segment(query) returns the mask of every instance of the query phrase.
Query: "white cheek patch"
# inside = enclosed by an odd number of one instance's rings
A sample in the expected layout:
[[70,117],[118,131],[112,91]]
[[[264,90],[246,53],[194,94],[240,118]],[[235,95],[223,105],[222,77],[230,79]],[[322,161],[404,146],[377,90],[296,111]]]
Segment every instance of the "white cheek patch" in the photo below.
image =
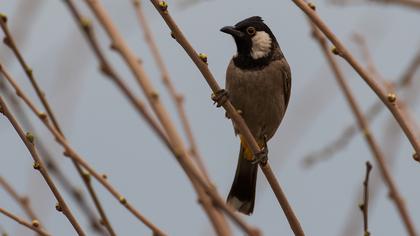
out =
[[257,59],[261,58],[265,56],[270,52],[271,48],[272,40],[269,34],[263,31],[257,31],[255,35],[252,38],[252,43],[251,56],[253,59]]

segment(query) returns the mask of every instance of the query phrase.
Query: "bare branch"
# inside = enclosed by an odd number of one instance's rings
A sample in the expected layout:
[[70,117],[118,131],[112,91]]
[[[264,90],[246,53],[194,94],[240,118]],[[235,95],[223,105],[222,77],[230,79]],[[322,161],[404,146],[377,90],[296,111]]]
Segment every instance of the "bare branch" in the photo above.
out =
[[[0,25],[5,35],[4,41],[7,46],[9,46],[14,53],[19,62],[21,66],[24,70],[44,108],[46,111],[48,116],[51,120],[54,126],[64,138],[64,133],[63,133],[55,116],[46,98],[45,93],[41,89],[36,80],[34,76],[33,71],[28,65],[19,50],[7,26],[7,18],[4,17],[0,21]],[[82,179],[100,215],[101,215],[102,221],[107,229],[110,230],[111,235],[115,235],[110,225],[106,215],[95,191],[93,187],[89,181],[88,183],[84,177],[83,179],[83,171],[81,167],[77,163],[73,161],[73,163],[79,175]]]
[[380,172],[388,188],[393,201],[397,208],[397,209],[409,235],[413,236],[417,235],[413,224],[403,200],[390,173],[388,165],[385,161],[384,156],[378,144],[371,131],[367,121],[363,114],[361,109],[355,100],[354,96],[351,91],[335,59],[329,49],[326,39],[320,31],[312,22],[311,24],[314,37],[320,44],[322,51],[335,75],[337,81],[347,100],[360,128],[363,132],[366,141],[371,152],[379,167]]
[[[346,147],[359,131],[357,123],[348,126],[344,128],[340,135],[333,142],[329,143],[319,150],[311,153],[304,157],[303,163],[305,167],[310,167],[315,164],[326,160],[330,158],[335,154],[342,150]],[[409,88],[416,72],[420,66],[420,49],[411,61],[406,69],[400,77],[395,84],[395,89],[400,92]],[[384,106],[382,105],[381,101],[377,101],[369,107],[365,113],[365,116],[368,122],[368,123],[372,123],[374,120],[383,109]]]
[[364,236],[370,236],[370,233],[368,229],[368,213],[369,193],[369,185],[368,187],[369,179],[369,175],[371,171],[372,167],[372,166],[368,160],[366,163],[366,172],[365,179],[363,183],[364,188],[363,201],[363,202],[359,207],[362,212],[363,216],[364,228]]
[[40,227],[42,227],[39,216],[37,217],[31,206],[29,197],[19,195],[15,190],[4,178],[0,176],[0,185],[3,186],[6,191],[19,205],[28,217],[32,220],[37,220],[39,223]]
[[86,173],[83,173],[84,182],[85,182],[89,192],[94,193],[92,196],[92,200],[93,200],[96,207],[101,217],[101,221],[100,223],[107,229],[108,233],[112,236],[116,236],[116,234],[112,226],[111,225],[109,220],[97,196],[96,195],[95,191],[94,191],[92,183],[91,183],[89,174],[85,172]]
[[396,85],[397,90],[399,88],[400,88],[404,87],[410,84],[414,78],[414,76],[416,72],[420,67],[420,50],[418,50],[413,59],[403,74],[401,78]]
[[[187,117],[184,105],[184,97],[176,89],[170,78],[170,74],[164,62],[147,21],[143,11],[141,1],[139,0],[133,0],[133,4],[139,23],[144,34],[144,38],[150,49],[157,65],[160,71],[163,82],[175,105],[183,127],[184,131],[187,136],[190,146],[190,153],[198,167],[208,182],[210,179],[195,141],[189,121]],[[213,208],[211,202],[202,190],[199,196],[207,213],[214,227],[213,227],[218,235],[230,235],[231,233],[226,220],[221,213]]]
[[1,213],[15,221],[20,224],[34,231],[43,236],[50,236],[50,234],[46,232],[46,231],[39,227],[39,223],[35,220],[32,221],[32,223],[30,223],[24,220],[8,211],[2,208],[0,208],[0,213]]
[[[167,4],[163,1],[151,0],[151,1],[166,23],[171,30],[173,36],[184,49],[196,65],[212,90],[214,95],[222,90],[208,68],[206,61],[201,57],[198,54],[189,43],[170,15],[167,9]],[[274,175],[272,172],[268,162],[260,164],[262,170],[270,184],[279,202],[283,209],[289,223],[295,235],[304,235],[303,230],[288,201]],[[236,126],[250,149],[251,149],[254,155],[258,155],[262,151],[242,118],[227,98],[226,102],[220,104],[226,111],[231,119],[235,122]]]
[[29,151],[34,162],[34,169],[38,170],[41,174],[54,196],[58,202],[58,206],[59,208],[67,218],[72,225],[75,230],[78,234],[78,235],[82,236],[86,235],[75,218],[70,209],[65,202],[64,199],[56,187],[51,178],[42,160],[39,158],[37,150],[35,148],[34,141],[34,137],[29,133],[25,134],[20,125],[13,116],[4,102],[2,97],[0,97],[0,103],[1,113],[3,113],[10,122]]
[[187,136],[190,145],[190,149],[191,153],[195,160],[198,166],[203,173],[205,177],[209,180],[209,176],[204,164],[203,159],[200,154],[191,128],[190,123],[187,117],[184,104],[184,96],[177,91],[170,77],[170,74],[167,68],[161,55],[158,47],[156,43],[143,11],[141,1],[139,0],[133,0],[133,4],[138,18],[139,23],[143,31],[145,40],[149,47],[151,51],[157,65],[161,73],[163,83],[171,96],[174,103],[175,103],[177,111],[183,126],[184,131]]
[[334,52],[346,60],[370,87],[387,107],[390,112],[391,112],[413,147],[415,153],[420,153],[420,142],[418,137],[414,130],[412,125],[404,114],[401,112],[400,103],[394,92],[383,90],[377,80],[363,68],[361,64],[356,61],[355,59],[345,47],[343,43],[338,38],[328,27],[318,15],[312,6],[303,0],[292,0],[311,20],[325,35],[335,46]]
[[[74,200],[79,207],[80,210],[85,214],[89,221],[90,225],[94,231],[103,234],[105,234],[104,228],[101,225],[96,216],[94,210],[93,212],[92,206],[88,204],[85,197],[80,189],[74,186],[68,178],[64,173],[64,172],[52,157],[50,150],[42,139],[38,139],[37,143],[37,147],[41,157],[44,161],[49,173],[53,175],[58,181],[58,182],[63,188]],[[1,79],[0,82],[0,90],[4,95],[10,102],[11,106],[14,110],[16,116],[22,125],[26,130],[30,130],[38,138],[38,133],[35,128],[31,121],[26,114],[22,107],[20,103],[13,92],[6,86],[5,81]]]
[[[5,70],[4,68],[0,66],[0,70],[9,83],[13,86],[17,94],[41,121],[55,138],[56,141],[62,146],[64,150],[63,154],[86,169],[86,171],[97,179],[116,199],[138,219],[142,222],[148,227],[155,233],[160,236],[166,235],[157,227],[153,224],[145,217],[141,214],[132,206],[127,202],[126,198],[122,195],[110,184],[109,184],[104,176],[95,171],[78,153],[71,147],[67,141],[56,128],[49,120],[47,116],[37,108],[29,98],[20,88],[17,84]],[[83,177],[86,178],[86,174],[83,174]]]
[[[137,58],[129,48],[108,15],[106,11],[99,1],[93,0],[86,0],[86,2],[106,31],[112,42],[112,48],[116,50],[122,57],[130,69],[147,98],[147,99],[153,110],[167,134],[175,157],[184,170],[194,186],[196,186],[194,182],[197,181],[200,185],[212,199],[213,203],[226,212],[228,216],[232,218],[240,227],[250,235],[259,235],[259,231],[256,230],[247,225],[243,220],[236,215],[231,207],[226,205],[224,201],[219,195],[213,185],[209,183],[202,174],[191,161],[190,155],[187,151],[180,136],[171,120],[167,111],[163,105],[157,92],[151,83],[141,64],[139,63]],[[195,188],[198,195],[201,189]]]
[[352,38],[353,40],[360,49],[365,60],[367,64],[366,69],[369,73],[370,73],[378,80],[379,84],[383,86],[383,89],[391,90],[393,89],[390,83],[384,79],[377,69],[374,62],[373,58],[369,50],[366,40],[361,34],[357,33],[353,33]]
[[[101,66],[102,71],[116,84],[121,91],[130,101],[134,107],[153,129],[155,132],[161,139],[171,152],[177,155],[170,144],[166,135],[162,130],[160,126],[151,115],[142,101],[138,99],[112,67],[106,58],[96,39],[94,32],[89,20],[81,15],[73,1],[67,0],[66,3],[88,41],[96,56]],[[212,202],[208,200],[204,191],[198,189],[199,201],[203,206],[213,224],[217,225],[216,230],[220,235],[229,235],[229,229],[221,215],[217,213],[214,209]],[[195,188],[199,187],[193,182]]]
[[60,132],[62,133],[57,121],[47,100],[46,101],[45,93],[41,89],[36,80],[34,76],[33,70],[29,66],[24,59],[22,55],[17,47],[15,42],[8,28],[7,23],[7,18],[3,14],[0,20],[0,25],[5,35],[3,42],[12,50],[28,78],[42,104],[45,108],[49,117]]

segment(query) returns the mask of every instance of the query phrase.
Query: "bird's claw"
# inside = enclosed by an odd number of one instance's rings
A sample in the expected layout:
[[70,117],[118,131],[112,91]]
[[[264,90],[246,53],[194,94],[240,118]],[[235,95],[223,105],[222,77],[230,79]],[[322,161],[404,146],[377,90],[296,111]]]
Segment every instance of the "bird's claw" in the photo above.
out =
[[215,106],[220,107],[227,101],[229,96],[228,92],[224,89],[221,89],[216,92],[212,94],[211,98],[214,102],[214,104],[218,104]]
[[254,156],[254,158],[251,163],[254,164],[263,164],[267,163],[268,159],[268,156],[267,135],[264,135],[263,137],[264,145],[261,149],[261,151]]
[[265,146],[264,148],[262,148],[260,152],[256,154],[251,162],[253,164],[263,164],[267,162],[268,160],[268,150]]

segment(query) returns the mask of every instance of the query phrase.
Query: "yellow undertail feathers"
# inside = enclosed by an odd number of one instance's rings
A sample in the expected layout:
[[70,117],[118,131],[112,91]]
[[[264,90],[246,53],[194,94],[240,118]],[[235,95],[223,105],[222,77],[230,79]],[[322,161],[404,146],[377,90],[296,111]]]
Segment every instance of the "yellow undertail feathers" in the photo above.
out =
[[[244,158],[250,161],[254,160],[254,156],[252,151],[246,143],[242,136],[243,135],[239,135],[241,143],[241,145],[244,149],[243,154],[244,152]],[[263,140],[256,140],[260,148],[263,148],[265,144]]]

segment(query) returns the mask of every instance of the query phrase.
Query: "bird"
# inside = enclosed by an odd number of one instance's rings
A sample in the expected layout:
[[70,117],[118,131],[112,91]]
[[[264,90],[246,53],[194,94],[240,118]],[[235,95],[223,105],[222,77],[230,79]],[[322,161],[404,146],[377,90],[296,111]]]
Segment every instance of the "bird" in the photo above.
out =
[[[267,141],[272,138],[279,126],[285,114],[289,101],[291,90],[291,70],[273,33],[260,16],[254,16],[243,20],[232,26],[225,26],[219,30],[232,36],[236,44],[237,52],[231,59],[226,71],[225,91],[229,100],[244,120],[260,147],[268,154]],[[244,214],[248,215],[252,214],[254,209],[258,164],[254,162],[255,158],[252,152],[233,123],[235,135],[239,134],[240,142],[240,149],[235,176],[227,198],[227,204]]]

